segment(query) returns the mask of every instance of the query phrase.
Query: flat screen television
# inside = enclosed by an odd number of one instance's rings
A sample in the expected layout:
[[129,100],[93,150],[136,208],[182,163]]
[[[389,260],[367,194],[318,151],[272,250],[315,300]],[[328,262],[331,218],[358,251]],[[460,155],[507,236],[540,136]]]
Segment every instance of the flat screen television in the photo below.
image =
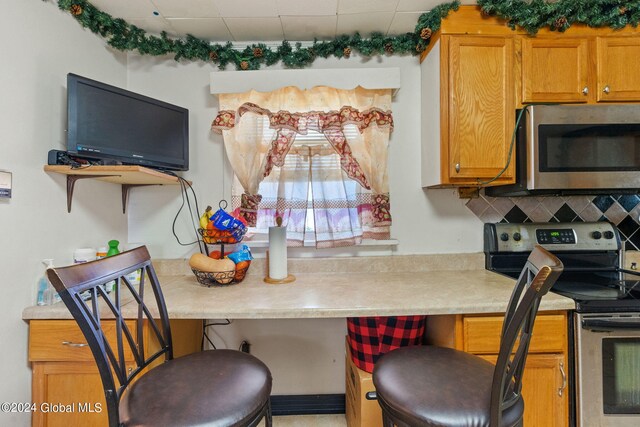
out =
[[70,73],[67,76],[67,100],[68,104],[67,149],[71,154],[86,158],[110,161],[119,164],[140,165],[160,169],[187,171],[189,163],[188,110],[184,108]]

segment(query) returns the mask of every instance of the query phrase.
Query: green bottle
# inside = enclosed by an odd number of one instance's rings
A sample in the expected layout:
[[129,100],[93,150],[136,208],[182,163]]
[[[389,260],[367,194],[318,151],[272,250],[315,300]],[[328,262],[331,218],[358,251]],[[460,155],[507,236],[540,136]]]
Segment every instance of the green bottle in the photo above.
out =
[[[109,248],[107,252],[107,257],[119,254],[120,252],[118,246],[120,241],[116,240],[110,240],[108,243]],[[115,287],[116,281],[112,281],[105,284],[105,289],[108,293],[112,292],[114,287]]]
[[117,240],[110,240],[108,243],[109,248],[107,252],[107,257],[118,254],[120,253],[119,247],[118,249],[119,241]]

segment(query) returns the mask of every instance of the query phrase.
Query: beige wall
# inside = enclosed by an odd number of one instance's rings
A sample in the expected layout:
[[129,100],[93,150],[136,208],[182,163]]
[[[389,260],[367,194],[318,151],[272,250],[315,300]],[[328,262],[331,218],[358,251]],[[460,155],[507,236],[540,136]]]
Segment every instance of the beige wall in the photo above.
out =
[[[103,244],[110,238],[126,239],[126,216],[121,213],[119,188],[112,185],[87,181],[78,183],[71,213],[66,212],[66,186],[64,177],[49,175],[43,171],[49,149],[65,147],[66,93],[66,73],[73,72],[120,85],[126,85],[126,57],[106,49],[104,42],[78,25],[69,14],[60,12],[52,2],[30,0],[26,1],[3,2],[0,18],[0,40],[0,169],[13,172],[13,199],[0,201],[0,340],[2,351],[0,367],[0,402],[30,402],[31,375],[27,357],[27,324],[21,320],[22,309],[35,302],[36,280],[43,271],[42,258],[54,258],[57,266],[71,262],[74,248]],[[30,426],[29,414],[0,414],[0,426]]]

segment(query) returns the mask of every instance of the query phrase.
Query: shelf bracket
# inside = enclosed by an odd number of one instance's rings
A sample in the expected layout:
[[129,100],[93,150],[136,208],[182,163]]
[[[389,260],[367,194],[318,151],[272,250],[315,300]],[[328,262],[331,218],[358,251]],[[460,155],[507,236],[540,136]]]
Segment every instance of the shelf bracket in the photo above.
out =
[[128,198],[130,189],[134,187],[137,187],[153,185],[163,185],[161,184],[123,184],[121,185],[122,189],[122,211],[124,215],[126,212],[126,208],[128,204]]
[[67,175],[67,210],[69,214],[71,211],[72,201],[74,189],[76,181],[81,179],[98,178],[116,176],[121,176],[119,175],[107,174],[109,175]]

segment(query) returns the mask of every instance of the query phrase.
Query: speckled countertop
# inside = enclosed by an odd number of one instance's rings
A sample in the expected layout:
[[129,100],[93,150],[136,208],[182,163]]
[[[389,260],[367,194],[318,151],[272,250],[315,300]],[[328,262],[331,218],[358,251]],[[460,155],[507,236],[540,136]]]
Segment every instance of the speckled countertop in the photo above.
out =
[[[244,281],[240,283],[222,287],[206,287],[199,284],[184,260],[166,260],[154,261],[171,318],[198,319],[225,318],[242,319],[281,318],[336,318],[353,316],[480,313],[493,313],[504,312],[515,281],[502,275],[484,270],[484,254],[448,254],[379,257],[301,259],[289,260],[288,270],[297,277],[294,282],[285,284],[268,284],[263,281],[265,260],[254,260]],[[62,303],[46,307],[28,307],[23,312],[23,319],[62,319],[71,317]],[[549,292],[542,300],[540,310],[566,310],[575,308],[573,300]],[[126,317],[135,317],[134,305],[127,303],[122,307]]]

